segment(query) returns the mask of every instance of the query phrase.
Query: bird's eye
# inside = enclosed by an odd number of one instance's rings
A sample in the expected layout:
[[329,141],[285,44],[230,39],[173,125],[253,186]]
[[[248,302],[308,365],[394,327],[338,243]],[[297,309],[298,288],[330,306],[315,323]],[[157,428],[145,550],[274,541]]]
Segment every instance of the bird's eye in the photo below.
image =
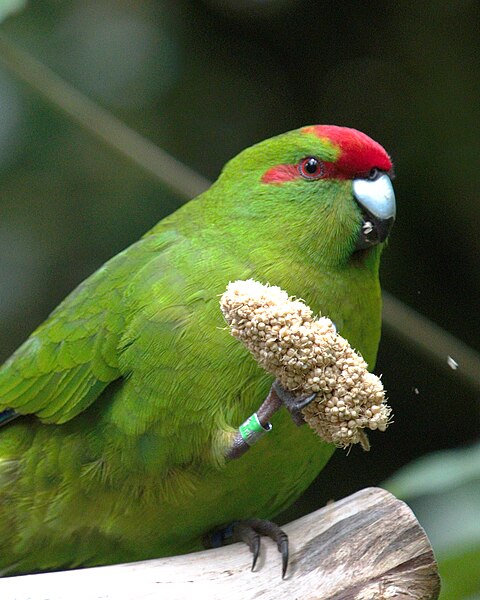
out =
[[381,171],[377,168],[372,168],[369,173],[367,179],[373,181],[377,179],[381,175]]
[[307,157],[300,162],[299,167],[299,171],[302,177],[309,179],[318,179],[322,177],[324,173],[324,166],[322,162],[318,159],[314,157]]

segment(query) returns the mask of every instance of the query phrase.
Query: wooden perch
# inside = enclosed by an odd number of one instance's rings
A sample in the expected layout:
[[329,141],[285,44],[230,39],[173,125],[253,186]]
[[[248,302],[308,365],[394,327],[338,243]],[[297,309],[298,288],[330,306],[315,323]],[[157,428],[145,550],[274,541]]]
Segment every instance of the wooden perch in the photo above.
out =
[[284,526],[290,540],[291,556],[286,578],[281,580],[280,556],[273,542],[262,538],[262,551],[255,572],[250,572],[251,554],[243,543],[192,554],[128,564],[8,578],[0,580],[0,599],[5,600],[101,600],[127,600],[204,598],[233,600],[260,599],[374,600],[399,599],[432,600],[438,598],[440,583],[434,556],[427,537],[410,509],[389,493],[379,488],[368,488]]

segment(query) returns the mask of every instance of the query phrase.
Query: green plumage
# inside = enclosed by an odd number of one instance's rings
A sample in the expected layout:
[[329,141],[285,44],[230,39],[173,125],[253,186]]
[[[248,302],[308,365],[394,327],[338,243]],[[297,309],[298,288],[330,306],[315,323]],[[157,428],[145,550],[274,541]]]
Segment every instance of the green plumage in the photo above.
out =
[[250,517],[271,518],[294,501],[318,474],[334,450],[306,427],[297,427],[285,409],[273,417],[273,431],[239,460],[226,462],[223,455],[237,428],[264,400],[272,381],[227,330],[219,308],[219,297],[230,280],[253,278],[279,286],[302,299],[317,312],[330,316],[339,330],[373,367],[380,333],[380,293],[378,267],[381,245],[353,254],[363,214],[352,197],[352,179],[320,179],[312,182],[300,177],[279,183],[264,183],[261,176],[276,165],[293,164],[312,154],[334,163],[339,150],[326,139],[298,130],[253,146],[231,161],[212,188],[165,219],[138,241],[104,265],[65,300],[0,369],[0,410],[12,408],[24,416],[0,429],[0,573],[8,574],[137,560],[199,549],[201,536],[219,524]]

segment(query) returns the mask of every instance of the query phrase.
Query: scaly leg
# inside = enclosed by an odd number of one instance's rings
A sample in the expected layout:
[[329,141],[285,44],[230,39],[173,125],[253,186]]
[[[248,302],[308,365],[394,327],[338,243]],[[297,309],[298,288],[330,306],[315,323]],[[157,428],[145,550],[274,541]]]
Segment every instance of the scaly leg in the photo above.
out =
[[270,422],[271,417],[284,405],[290,413],[294,422],[298,426],[304,425],[305,421],[301,411],[306,406],[316,397],[316,393],[305,396],[296,396],[290,391],[284,389],[280,382],[277,379],[273,384],[264,402],[262,403],[257,412],[247,419],[240,427],[225,455],[229,459],[236,459],[243,455],[251,446],[272,429]]
[[[301,410],[315,398],[316,394],[305,396],[295,396],[292,392],[285,390],[277,379],[273,384],[265,400],[254,414],[241,425],[225,455],[229,459],[238,459],[255,443],[273,428],[270,423],[271,416],[283,406],[287,408],[297,426],[303,425],[305,421]],[[282,579],[285,575],[288,564],[288,537],[279,526],[269,520],[255,519],[249,519],[234,522],[230,525],[216,530],[204,536],[203,541],[206,548],[222,546],[226,543],[242,541],[248,545],[253,554],[252,571],[255,567],[259,554],[261,536],[266,535],[276,542],[279,551],[282,555]]]

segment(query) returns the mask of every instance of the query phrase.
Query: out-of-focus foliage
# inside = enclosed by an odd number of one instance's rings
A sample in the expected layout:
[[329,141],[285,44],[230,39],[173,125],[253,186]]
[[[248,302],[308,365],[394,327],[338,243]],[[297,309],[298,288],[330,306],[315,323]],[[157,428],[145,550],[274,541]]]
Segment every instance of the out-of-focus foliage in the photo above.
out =
[[[383,287],[472,346],[480,349],[479,291],[480,153],[480,4],[474,0],[341,3],[332,0],[309,3],[293,0],[233,2],[229,0],[45,0],[31,3],[0,25],[11,39],[136,130],[211,179],[238,150],[268,136],[311,123],[334,123],[364,130],[391,151],[397,174],[398,221],[383,259]],[[79,281],[177,207],[181,200],[166,192],[163,186],[73,124],[5,70],[0,71],[0,358],[5,359]],[[480,425],[480,401],[473,391],[460,383],[453,369],[422,359],[389,334],[383,337],[377,368],[388,390],[395,422],[384,436],[371,435],[372,451],[367,455],[355,449],[347,456],[339,451],[303,500],[285,517],[318,507],[331,497],[338,498],[361,487],[378,484],[412,459],[432,451],[463,445],[476,439]]]
[[434,548],[442,580],[442,591],[441,600],[447,600],[465,598],[480,598],[480,443],[471,447],[439,452],[420,458],[405,467],[384,483],[384,487],[408,503],[425,529]]
[[14,13],[23,9],[26,5],[26,0],[0,0],[0,23],[7,17]]

